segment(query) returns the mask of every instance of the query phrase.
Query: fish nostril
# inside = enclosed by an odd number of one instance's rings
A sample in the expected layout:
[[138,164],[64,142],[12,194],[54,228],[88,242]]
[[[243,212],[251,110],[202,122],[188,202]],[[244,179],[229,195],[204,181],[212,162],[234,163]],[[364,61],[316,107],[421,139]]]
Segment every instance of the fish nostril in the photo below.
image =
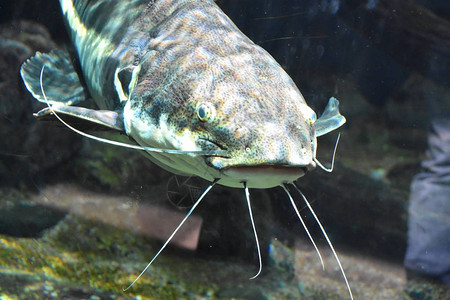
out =
[[245,149],[245,150],[248,154],[249,152],[250,154],[251,148],[247,146]]

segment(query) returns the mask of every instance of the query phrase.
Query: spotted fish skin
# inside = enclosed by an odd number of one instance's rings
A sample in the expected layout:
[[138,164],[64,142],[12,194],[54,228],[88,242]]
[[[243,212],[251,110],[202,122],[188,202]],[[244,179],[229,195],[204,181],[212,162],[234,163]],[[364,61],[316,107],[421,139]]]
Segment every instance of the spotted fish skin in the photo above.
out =
[[[196,175],[211,181],[220,177],[219,184],[240,188],[244,180],[250,187],[265,188],[296,180],[307,171],[315,167],[316,135],[314,124],[317,116],[308,106],[296,85],[278,63],[263,49],[254,43],[241,32],[212,0],[133,0],[129,1],[109,0],[59,0],[81,64],[82,73],[90,93],[99,109],[118,112],[124,131],[142,146],[184,150],[226,150],[226,156],[176,155],[150,152],[150,159],[162,167],[176,174]],[[342,125],[346,120],[338,113],[337,108],[331,112],[332,118],[338,117],[338,125],[321,122],[325,133]]]

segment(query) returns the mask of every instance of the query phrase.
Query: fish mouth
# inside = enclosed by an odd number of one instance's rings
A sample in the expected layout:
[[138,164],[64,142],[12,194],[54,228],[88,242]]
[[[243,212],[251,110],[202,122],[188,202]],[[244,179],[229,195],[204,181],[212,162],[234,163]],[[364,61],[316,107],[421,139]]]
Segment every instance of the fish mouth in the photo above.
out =
[[275,165],[257,165],[253,166],[235,166],[229,167],[223,170],[222,171],[223,176],[219,182],[220,184],[232,187],[242,187],[244,182],[246,182],[249,188],[269,188],[281,185],[285,183],[290,183],[305,175],[310,168],[307,166],[297,166]]
[[225,173],[239,177],[266,176],[294,177],[298,178],[306,174],[309,168],[301,166],[294,166],[272,165],[257,165],[255,166],[236,166],[230,167],[224,170],[224,174]]
[[305,175],[309,170],[314,169],[316,165],[313,160],[306,160],[303,162],[290,162],[286,160],[266,160],[250,162],[243,162],[247,159],[238,158],[234,158],[227,148],[219,143],[204,136],[198,140],[202,149],[208,151],[223,151],[223,153],[204,156],[205,162],[213,171],[210,175],[214,173],[213,178],[220,178],[219,184],[230,187],[243,187],[244,181],[249,188],[269,188],[292,182]]

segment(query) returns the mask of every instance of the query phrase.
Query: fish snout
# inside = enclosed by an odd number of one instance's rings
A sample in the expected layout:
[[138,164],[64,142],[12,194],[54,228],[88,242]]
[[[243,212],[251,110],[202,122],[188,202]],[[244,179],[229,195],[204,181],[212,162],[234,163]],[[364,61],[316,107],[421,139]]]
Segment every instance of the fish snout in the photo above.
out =
[[267,164],[294,166],[309,166],[313,160],[313,146],[309,128],[305,128],[301,127],[297,124],[293,124],[286,122],[281,124],[275,123],[267,123],[259,128],[247,152],[250,156],[254,155],[262,161],[266,161]]
[[309,132],[302,130],[296,130],[287,126],[268,123],[251,130],[243,125],[239,125],[230,135],[230,139],[225,147],[228,154],[226,158],[222,157],[211,157],[209,163],[214,167],[218,169],[224,169],[233,167],[262,166],[301,167],[306,171],[314,168],[315,164],[313,160],[314,153],[312,140]]

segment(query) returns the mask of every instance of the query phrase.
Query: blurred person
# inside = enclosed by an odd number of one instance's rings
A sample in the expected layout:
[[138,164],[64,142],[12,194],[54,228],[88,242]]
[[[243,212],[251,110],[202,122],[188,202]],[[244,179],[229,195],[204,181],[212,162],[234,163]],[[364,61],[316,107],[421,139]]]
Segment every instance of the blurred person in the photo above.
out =
[[428,158],[422,162],[423,171],[415,176],[411,186],[408,227],[408,243],[404,263],[408,271],[408,277],[418,276],[438,280],[450,285],[450,117],[446,116],[433,119],[432,124],[432,131],[429,135],[428,142]]

